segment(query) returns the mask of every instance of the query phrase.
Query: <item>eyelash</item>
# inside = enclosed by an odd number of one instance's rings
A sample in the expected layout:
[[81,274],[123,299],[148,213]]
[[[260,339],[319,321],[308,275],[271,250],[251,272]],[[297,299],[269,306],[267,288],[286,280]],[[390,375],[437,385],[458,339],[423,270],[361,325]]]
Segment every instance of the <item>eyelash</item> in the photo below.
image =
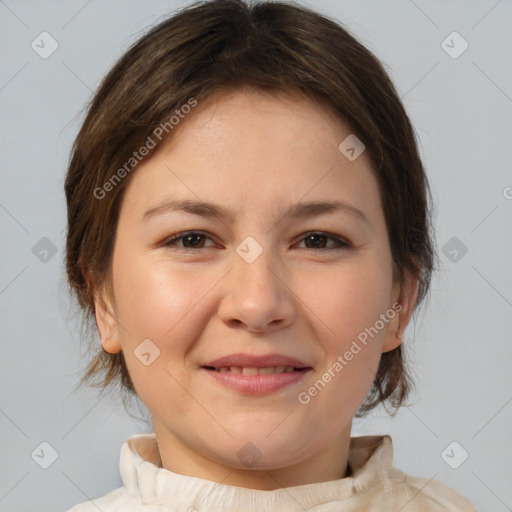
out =
[[[353,247],[349,242],[337,236],[327,232],[315,231],[311,231],[303,234],[301,240],[302,241],[308,237],[316,235],[320,236],[324,236],[334,241],[336,245],[332,247],[320,248],[316,249],[312,248],[305,248],[306,251],[316,252],[318,251],[341,250],[346,250]],[[197,248],[191,248],[176,246],[175,242],[184,238],[190,235],[199,235],[212,239],[207,233],[200,231],[188,231],[180,233],[173,237],[164,241],[163,246],[169,248],[175,248],[189,252],[194,252],[203,250],[209,247]]]

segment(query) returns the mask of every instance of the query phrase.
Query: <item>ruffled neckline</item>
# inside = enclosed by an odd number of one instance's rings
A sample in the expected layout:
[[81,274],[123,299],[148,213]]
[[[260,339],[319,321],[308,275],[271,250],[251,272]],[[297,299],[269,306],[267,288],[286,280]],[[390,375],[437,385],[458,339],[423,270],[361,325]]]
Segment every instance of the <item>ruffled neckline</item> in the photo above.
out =
[[154,433],[134,435],[122,445],[120,460],[120,473],[128,494],[144,503],[161,504],[169,503],[205,510],[232,512],[243,510],[247,512],[259,512],[263,510],[282,510],[302,512],[316,506],[348,499],[381,482],[392,467],[393,450],[391,437],[386,435],[351,437],[348,456],[349,476],[341,479],[278,489],[270,491],[258,490],[228,485],[200,478],[183,475],[162,468],[156,437]]

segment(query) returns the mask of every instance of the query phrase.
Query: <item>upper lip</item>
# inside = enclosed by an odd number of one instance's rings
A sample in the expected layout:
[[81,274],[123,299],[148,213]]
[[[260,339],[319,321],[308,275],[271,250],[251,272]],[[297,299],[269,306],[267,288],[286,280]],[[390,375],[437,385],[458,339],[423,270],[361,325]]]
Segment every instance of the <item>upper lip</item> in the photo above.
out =
[[309,366],[295,358],[280,354],[269,354],[260,356],[240,353],[225,356],[211,361],[202,366],[206,366],[218,368],[225,367],[254,367],[261,368],[277,366],[292,366],[296,368],[309,368]]

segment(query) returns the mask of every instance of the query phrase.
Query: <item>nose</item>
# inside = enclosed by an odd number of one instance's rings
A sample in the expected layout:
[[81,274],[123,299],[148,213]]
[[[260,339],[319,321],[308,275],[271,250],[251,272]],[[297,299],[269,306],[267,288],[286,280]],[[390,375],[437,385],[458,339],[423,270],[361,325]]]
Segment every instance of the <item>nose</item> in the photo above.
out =
[[246,261],[237,253],[233,253],[233,267],[226,277],[223,283],[223,294],[218,313],[223,322],[233,328],[242,328],[251,332],[270,332],[287,327],[295,322],[297,314],[297,300],[289,282],[290,278],[276,254],[271,250],[264,250],[255,260],[250,263]]

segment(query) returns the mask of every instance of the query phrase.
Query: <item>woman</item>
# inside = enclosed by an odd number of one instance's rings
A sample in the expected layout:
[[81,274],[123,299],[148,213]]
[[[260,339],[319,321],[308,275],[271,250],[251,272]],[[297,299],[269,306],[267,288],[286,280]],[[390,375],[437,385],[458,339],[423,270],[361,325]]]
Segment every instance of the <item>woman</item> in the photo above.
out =
[[68,280],[85,314],[94,319],[102,342],[82,381],[102,377],[104,388],[116,382],[143,402],[151,414],[154,434],[135,435],[123,445],[120,466],[124,485],[99,499],[71,508],[72,512],[91,510],[162,510],[474,511],[469,501],[439,482],[410,476],[392,467],[392,446],[390,436],[350,437],[352,419],[381,403],[396,409],[405,401],[410,385],[402,350],[402,335],[413,313],[427,295],[436,260],[430,232],[429,189],[409,119],[390,80],[377,59],[338,24],[306,8],[274,1],[249,6],[240,0],[216,0],[185,8],[144,35],[109,72],[93,99],[74,146],[65,186],[68,209],[67,266]]

